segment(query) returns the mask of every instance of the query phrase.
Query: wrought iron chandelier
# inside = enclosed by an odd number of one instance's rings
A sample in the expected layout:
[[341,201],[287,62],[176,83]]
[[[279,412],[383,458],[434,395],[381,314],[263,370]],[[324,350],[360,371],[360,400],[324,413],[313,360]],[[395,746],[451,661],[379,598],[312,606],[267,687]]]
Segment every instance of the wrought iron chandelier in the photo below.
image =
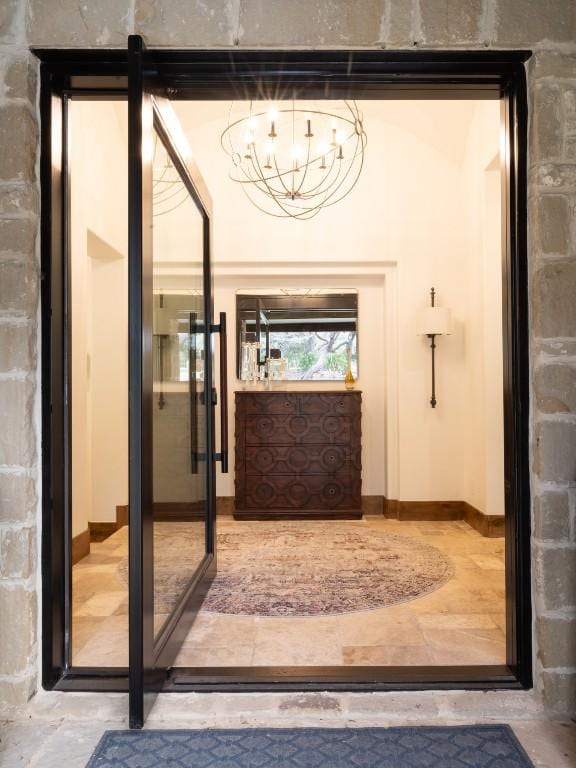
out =
[[233,103],[230,108],[228,125],[221,135],[221,144],[232,163],[230,178],[239,184],[253,204],[264,213],[280,218],[309,219],[317,215],[321,210],[342,200],[355,186],[362,170],[367,139],[361,114],[355,101],[330,101],[330,112],[315,105],[292,101],[261,108],[261,102],[250,102],[248,113],[238,117],[233,114],[238,105]]
[[155,217],[168,214],[180,206],[189,198],[189,194],[180,176],[162,142],[154,134],[153,164],[153,216]]

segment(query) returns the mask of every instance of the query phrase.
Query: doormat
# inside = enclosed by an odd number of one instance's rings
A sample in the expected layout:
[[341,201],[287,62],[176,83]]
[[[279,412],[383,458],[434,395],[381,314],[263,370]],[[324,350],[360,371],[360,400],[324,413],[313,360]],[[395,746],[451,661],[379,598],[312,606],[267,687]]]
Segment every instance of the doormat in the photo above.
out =
[[511,730],[506,724],[447,727],[425,726],[384,728],[282,729],[170,730],[106,731],[86,768],[227,768],[535,768]]

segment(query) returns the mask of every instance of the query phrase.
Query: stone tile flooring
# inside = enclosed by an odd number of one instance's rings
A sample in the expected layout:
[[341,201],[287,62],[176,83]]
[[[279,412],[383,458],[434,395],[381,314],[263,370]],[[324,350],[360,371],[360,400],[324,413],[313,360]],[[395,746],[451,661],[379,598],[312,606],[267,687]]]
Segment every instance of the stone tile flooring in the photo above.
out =
[[[464,522],[403,522],[374,517],[348,524],[371,527],[413,537],[437,547],[452,560],[456,576],[438,590],[413,601],[381,609],[329,617],[279,618],[232,616],[201,612],[180,652],[175,666],[215,666],[400,665],[438,665],[500,664],[505,662],[504,568],[504,540],[484,538]],[[125,527],[102,543],[92,545],[92,553],[75,566],[73,575],[74,613],[73,636],[73,662],[79,666],[127,666],[127,591],[118,576],[118,565],[127,555],[127,531]],[[219,520],[218,527],[235,526],[234,520]]]

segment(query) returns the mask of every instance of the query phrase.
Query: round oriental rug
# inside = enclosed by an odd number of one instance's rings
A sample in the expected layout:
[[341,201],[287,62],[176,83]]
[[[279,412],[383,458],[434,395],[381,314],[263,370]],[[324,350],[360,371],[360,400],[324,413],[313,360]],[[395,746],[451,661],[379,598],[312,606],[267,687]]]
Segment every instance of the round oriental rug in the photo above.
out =
[[[454,573],[447,557],[436,548],[413,538],[386,532],[361,524],[303,521],[274,522],[246,522],[220,526],[218,534],[218,573],[202,606],[202,611],[226,614],[269,617],[334,615],[380,608],[416,599],[441,587]],[[175,575],[182,572],[182,527],[177,532],[167,523],[161,535],[155,538],[155,571],[157,611],[162,611],[162,603],[168,608],[174,603]]]
[[385,532],[359,524],[290,521],[284,522],[243,524],[220,529],[218,536],[218,572],[201,610],[218,613],[275,617],[331,615],[375,609],[415,599],[440,587],[453,575],[451,564],[438,549],[411,538]]

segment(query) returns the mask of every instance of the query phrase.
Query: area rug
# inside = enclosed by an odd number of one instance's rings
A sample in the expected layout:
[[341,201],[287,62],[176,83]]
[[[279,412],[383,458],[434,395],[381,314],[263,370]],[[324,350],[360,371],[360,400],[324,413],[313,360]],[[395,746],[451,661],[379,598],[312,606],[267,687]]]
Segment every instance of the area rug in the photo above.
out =
[[476,726],[437,727],[432,726],[358,729],[277,729],[109,731],[105,733],[86,768],[235,768],[535,768],[509,727],[504,725],[480,725]]
[[[218,573],[203,605],[202,611],[224,614],[270,617],[327,616],[377,609],[417,599],[441,587],[454,573],[448,558],[436,548],[414,538],[385,532],[361,523],[351,524],[316,521],[279,521],[275,522],[238,523],[221,526],[218,535]],[[155,525],[155,596],[157,613],[168,613],[190,576],[186,567],[187,539],[186,523]],[[121,563],[120,568],[122,580],[127,581],[127,563]],[[191,531],[190,538],[197,539],[196,532]]]

